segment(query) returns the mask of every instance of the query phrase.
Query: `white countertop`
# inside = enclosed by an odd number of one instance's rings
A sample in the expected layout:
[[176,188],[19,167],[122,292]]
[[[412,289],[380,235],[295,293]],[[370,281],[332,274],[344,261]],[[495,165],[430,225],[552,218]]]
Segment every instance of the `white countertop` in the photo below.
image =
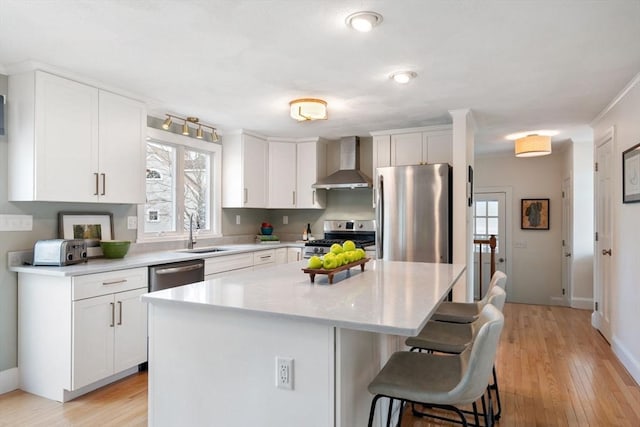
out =
[[307,260],[258,270],[245,272],[143,295],[142,300],[151,304],[165,304],[198,307],[208,309],[238,310],[282,317],[301,318],[345,328],[390,334],[409,336],[417,334],[463,272],[466,266],[458,264],[439,264],[374,260],[366,263],[364,273],[359,266],[336,274],[333,285],[328,285],[327,275],[316,275],[314,284],[310,283],[309,275],[300,271],[306,264]]
[[[280,242],[282,243],[244,244],[222,244],[213,246],[226,250],[219,252],[197,253],[186,252],[182,249],[151,252],[126,256],[121,259],[91,258],[85,263],[59,267],[19,265],[9,266],[9,270],[15,272],[54,276],[77,276],[140,267],[196,259],[202,259],[246,252],[291,247],[301,247],[305,245],[295,242]],[[204,248],[195,247],[196,250]]]

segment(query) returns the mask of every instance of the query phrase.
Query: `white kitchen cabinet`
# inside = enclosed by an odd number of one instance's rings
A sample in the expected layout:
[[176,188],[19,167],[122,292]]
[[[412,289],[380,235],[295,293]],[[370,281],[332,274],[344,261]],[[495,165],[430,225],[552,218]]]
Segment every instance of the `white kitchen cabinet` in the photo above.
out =
[[144,131],[146,124],[146,110],[143,103],[84,84],[41,71],[33,71],[9,76],[9,95],[11,100],[9,118],[11,132],[9,138],[9,200],[34,201],[91,202],[118,203],[143,203],[145,198],[144,187]]
[[387,167],[391,166],[391,135],[377,135],[373,137],[373,172],[374,177],[376,168],[381,167]]
[[432,163],[452,163],[452,129],[450,125],[440,125],[419,128],[399,129],[371,132],[373,139],[373,165],[374,169],[378,167],[412,165]]
[[291,248],[287,248],[287,262],[294,262],[301,261],[302,259],[302,248],[293,248],[289,247]]
[[268,208],[303,209],[320,209],[326,206],[326,195],[324,190],[317,190],[311,187],[320,178],[326,176],[326,141],[319,138],[308,140],[293,140],[269,139],[269,193]]
[[274,249],[270,249],[268,250],[260,250],[253,253],[254,265],[254,269],[264,268],[276,264],[276,255]]
[[208,258],[205,259],[205,280],[211,279],[216,277],[220,277],[228,273],[253,269],[254,261],[253,253],[248,252],[237,254],[225,255]]
[[284,264],[288,262],[288,256],[287,249],[289,248],[279,248],[275,249],[275,264]]
[[269,141],[268,146],[269,168],[269,185],[268,208],[283,208],[288,209],[296,207],[296,194],[297,148],[295,143],[289,142],[285,142]]
[[424,161],[422,146],[422,132],[416,132],[414,133],[410,133],[391,135],[391,165],[396,166],[413,165],[423,163]]
[[73,313],[72,388],[77,389],[146,361],[146,306],[139,301],[139,297],[147,292],[147,288],[73,301]]
[[222,183],[223,189],[222,202],[223,208],[267,208],[267,154],[268,146],[265,138],[245,132],[226,135],[223,139],[222,162]]
[[18,274],[18,347],[19,385],[22,390],[54,400],[67,401],[137,371],[139,364],[147,361],[147,307],[138,298],[147,291],[147,267],[79,276],[51,276],[22,272]]

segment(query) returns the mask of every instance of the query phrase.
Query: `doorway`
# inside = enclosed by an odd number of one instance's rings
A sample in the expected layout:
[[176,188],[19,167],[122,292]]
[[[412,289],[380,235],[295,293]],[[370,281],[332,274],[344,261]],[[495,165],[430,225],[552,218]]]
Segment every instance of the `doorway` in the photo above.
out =
[[[511,245],[509,231],[511,227],[510,209],[506,208],[511,205],[511,188],[504,188],[480,188],[474,192],[474,239],[486,240],[493,234],[496,238],[496,250],[495,254],[496,264],[496,270],[502,270],[509,278],[510,274],[509,252]],[[490,268],[490,249],[488,245],[476,245],[474,247],[474,297],[480,300],[486,291],[491,277]],[[509,294],[509,280],[507,280],[507,301]],[[480,254],[482,254],[482,267],[480,268],[479,262]],[[482,284],[482,295],[480,291],[480,279]],[[482,269],[482,277],[478,274]]]
[[573,226],[572,192],[572,179],[570,175],[563,180],[562,189],[562,252],[563,256],[562,261],[562,305],[569,306],[569,301],[572,294],[572,250],[573,234],[572,232]]
[[596,235],[594,259],[595,257],[595,280],[594,289],[595,305],[592,317],[592,325],[601,332],[606,339],[611,343],[611,303],[611,263],[613,242],[612,237],[612,180],[611,176],[615,133],[612,127],[604,135],[596,139],[595,202],[596,206],[595,213]]

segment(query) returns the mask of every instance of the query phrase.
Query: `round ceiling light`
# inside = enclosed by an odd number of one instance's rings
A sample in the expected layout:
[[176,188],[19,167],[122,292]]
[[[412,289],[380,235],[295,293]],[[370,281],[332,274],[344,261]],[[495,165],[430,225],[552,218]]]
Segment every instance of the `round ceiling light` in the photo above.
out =
[[345,20],[346,24],[357,31],[362,32],[368,32],[381,23],[383,19],[382,15],[375,12],[367,11],[363,11],[350,14]]
[[401,84],[405,84],[407,83],[414,78],[417,77],[417,73],[416,73],[412,71],[400,71],[392,74],[390,77],[392,79],[397,83]]
[[301,99],[297,99],[290,102],[290,116],[294,119],[298,121],[327,120],[327,104],[324,100],[312,98],[303,98]]

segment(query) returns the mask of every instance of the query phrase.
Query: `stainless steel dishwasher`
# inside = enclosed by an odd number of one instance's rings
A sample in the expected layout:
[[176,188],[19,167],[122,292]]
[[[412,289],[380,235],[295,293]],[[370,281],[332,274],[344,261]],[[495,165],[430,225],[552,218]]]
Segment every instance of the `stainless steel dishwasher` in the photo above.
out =
[[195,260],[183,261],[171,263],[149,266],[149,292],[180,286],[204,280],[204,259],[197,259]]

